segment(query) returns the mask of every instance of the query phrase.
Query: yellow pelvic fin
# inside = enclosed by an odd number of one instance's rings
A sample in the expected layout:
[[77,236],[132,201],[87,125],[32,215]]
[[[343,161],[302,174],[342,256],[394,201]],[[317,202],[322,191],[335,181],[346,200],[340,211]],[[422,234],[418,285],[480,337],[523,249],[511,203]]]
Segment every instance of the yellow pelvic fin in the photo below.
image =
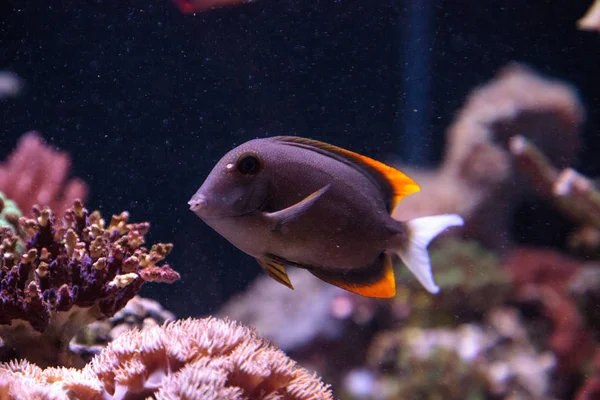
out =
[[395,278],[392,261],[389,255],[386,255],[384,259],[383,273],[377,281],[364,285],[347,282],[342,279],[336,279],[329,276],[325,277],[321,276],[317,271],[310,271],[315,275],[326,282],[346,290],[366,297],[383,298],[389,298],[394,297],[396,293]]
[[304,147],[312,148],[316,150],[322,150],[321,153],[325,152],[332,153],[345,159],[366,169],[376,178],[382,179],[390,186],[392,194],[392,198],[388,200],[390,213],[394,209],[400,200],[406,196],[420,191],[419,185],[411,178],[402,172],[376,160],[336,146],[315,140],[292,136],[282,136],[277,139]]
[[286,268],[280,263],[274,260],[270,259],[257,259],[259,264],[271,278],[293,290],[294,288],[286,272]]

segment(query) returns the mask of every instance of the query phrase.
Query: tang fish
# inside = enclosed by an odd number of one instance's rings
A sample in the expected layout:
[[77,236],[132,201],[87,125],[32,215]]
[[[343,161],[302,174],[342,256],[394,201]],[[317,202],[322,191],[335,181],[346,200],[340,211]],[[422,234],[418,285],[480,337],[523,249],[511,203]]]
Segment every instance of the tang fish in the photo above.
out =
[[202,185],[188,203],[195,214],[239,249],[255,258],[263,269],[275,280],[293,289],[285,268],[290,266],[304,268],[326,282],[363,296],[385,298],[393,297],[397,291],[391,256],[398,256],[430,293],[440,291],[433,279],[427,247],[430,241],[448,227],[462,225],[462,217],[453,214],[423,217],[404,222],[393,219],[390,214],[402,198],[420,190],[419,186],[401,171],[359,154],[326,143],[299,137],[279,136],[268,138],[251,140],[233,149],[218,162]]

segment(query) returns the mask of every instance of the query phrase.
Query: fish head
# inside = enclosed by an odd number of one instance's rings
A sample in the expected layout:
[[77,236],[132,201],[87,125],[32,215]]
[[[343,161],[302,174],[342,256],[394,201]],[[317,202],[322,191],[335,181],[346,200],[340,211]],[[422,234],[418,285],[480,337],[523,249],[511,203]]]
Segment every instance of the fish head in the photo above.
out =
[[265,147],[269,146],[262,140],[258,139],[243,144],[230,151],[217,163],[204,182],[188,203],[192,211],[202,219],[233,217],[239,217],[256,213],[262,209],[268,197],[270,160],[265,156],[269,153]]

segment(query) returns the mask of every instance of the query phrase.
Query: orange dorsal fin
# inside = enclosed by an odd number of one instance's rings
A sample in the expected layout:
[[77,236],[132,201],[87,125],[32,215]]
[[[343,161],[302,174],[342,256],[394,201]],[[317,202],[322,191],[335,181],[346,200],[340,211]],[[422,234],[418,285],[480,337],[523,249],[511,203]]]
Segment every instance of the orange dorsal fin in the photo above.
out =
[[392,167],[373,159],[336,146],[315,140],[292,136],[281,136],[272,138],[286,143],[313,150],[318,152],[335,158],[358,167],[376,181],[388,195],[387,202],[388,211],[391,213],[401,199],[408,195],[420,191],[418,184],[404,173]]
[[326,282],[346,290],[366,297],[383,298],[389,298],[394,297],[396,293],[395,278],[393,267],[390,256],[386,254],[383,260],[383,269],[380,278],[373,282],[365,285],[344,281],[342,277],[338,278],[329,275],[327,276],[320,274],[318,270],[311,270],[312,273]]

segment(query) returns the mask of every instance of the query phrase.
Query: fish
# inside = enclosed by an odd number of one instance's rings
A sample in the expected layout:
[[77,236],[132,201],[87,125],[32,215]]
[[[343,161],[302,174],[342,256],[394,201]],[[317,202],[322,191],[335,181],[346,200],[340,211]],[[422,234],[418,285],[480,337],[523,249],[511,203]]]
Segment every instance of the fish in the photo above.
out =
[[226,6],[230,6],[235,4],[252,2],[254,0],[172,0],[179,9],[181,13],[186,14],[192,14],[205,11],[214,9]]
[[397,293],[393,261],[400,258],[428,292],[437,293],[439,288],[434,281],[427,247],[431,240],[450,227],[463,225],[460,215],[448,214],[422,217],[400,222],[390,215],[403,198],[420,190],[418,184],[403,172],[366,156],[320,141],[294,136],[276,136],[250,140],[236,147],[221,158],[189,202],[190,210],[237,248],[256,259],[258,263],[271,278],[293,290],[293,285],[287,274],[287,267],[303,268],[327,283],[366,297],[391,298]]

